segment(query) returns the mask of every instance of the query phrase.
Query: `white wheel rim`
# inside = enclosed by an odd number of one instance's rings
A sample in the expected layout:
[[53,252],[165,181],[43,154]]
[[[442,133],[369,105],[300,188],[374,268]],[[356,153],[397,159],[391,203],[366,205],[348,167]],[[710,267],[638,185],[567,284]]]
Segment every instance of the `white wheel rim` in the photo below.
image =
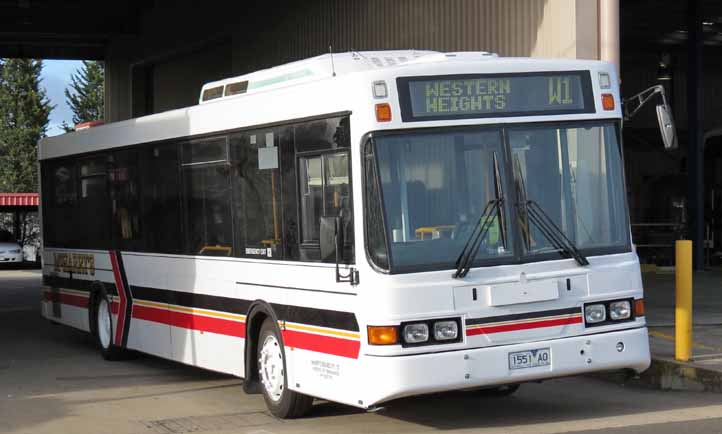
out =
[[103,299],[98,303],[97,322],[97,328],[100,341],[103,348],[109,348],[111,340],[111,320],[107,300]]
[[259,376],[266,392],[272,401],[276,402],[280,400],[283,393],[285,376],[283,366],[283,356],[280,344],[274,335],[268,335],[263,341],[259,355]]

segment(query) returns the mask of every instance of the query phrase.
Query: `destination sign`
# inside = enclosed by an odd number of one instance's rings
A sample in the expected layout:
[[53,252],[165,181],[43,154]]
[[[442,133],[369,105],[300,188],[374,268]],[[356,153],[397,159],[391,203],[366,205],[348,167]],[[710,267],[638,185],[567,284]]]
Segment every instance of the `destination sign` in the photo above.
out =
[[398,78],[403,121],[414,121],[486,117],[521,116],[584,113],[595,112],[589,72],[581,71],[570,72],[468,75]]

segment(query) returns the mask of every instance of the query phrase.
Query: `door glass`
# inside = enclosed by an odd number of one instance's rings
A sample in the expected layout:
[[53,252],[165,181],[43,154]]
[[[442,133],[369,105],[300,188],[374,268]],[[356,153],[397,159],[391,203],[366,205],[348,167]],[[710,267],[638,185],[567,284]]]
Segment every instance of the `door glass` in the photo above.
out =
[[322,167],[322,156],[316,156],[318,157],[300,158],[301,200],[302,243],[319,243],[319,220],[323,213],[323,190]]

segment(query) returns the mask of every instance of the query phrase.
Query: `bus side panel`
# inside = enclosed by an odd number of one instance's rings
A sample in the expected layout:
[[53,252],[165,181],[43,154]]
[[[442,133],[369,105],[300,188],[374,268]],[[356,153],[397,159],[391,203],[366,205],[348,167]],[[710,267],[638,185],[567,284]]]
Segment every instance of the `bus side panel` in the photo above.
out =
[[43,278],[41,304],[41,314],[47,319],[88,332],[90,331],[89,316],[90,293],[101,283],[112,298],[114,292],[113,273],[111,268],[108,254],[103,252],[83,251],[64,249],[45,249],[43,253]]
[[163,264],[148,260],[142,256],[137,256],[131,253],[124,253],[122,256],[132,301],[132,305],[127,343],[128,348],[137,350],[168,359],[172,359],[170,326],[168,322],[168,305],[160,289],[166,288],[168,271]]
[[168,270],[168,287],[172,289],[169,300],[172,358],[180,362],[216,371],[240,376],[244,375],[245,314],[250,303],[242,302],[237,299],[237,290],[232,270],[237,266],[234,262],[210,259],[176,258],[160,258],[148,262],[163,261],[162,267]]
[[[290,308],[282,331],[289,374],[288,383],[289,388],[308,395],[357,406],[359,398],[358,387],[359,362],[361,343],[357,317],[354,311],[358,302],[358,296],[351,294],[335,294],[318,292],[290,291],[288,296]],[[333,269],[317,269],[314,276],[304,276],[302,282],[328,282],[327,289],[331,290],[337,284],[328,277],[333,278]],[[303,306],[314,306],[309,309]],[[315,317],[309,316],[312,311]]]

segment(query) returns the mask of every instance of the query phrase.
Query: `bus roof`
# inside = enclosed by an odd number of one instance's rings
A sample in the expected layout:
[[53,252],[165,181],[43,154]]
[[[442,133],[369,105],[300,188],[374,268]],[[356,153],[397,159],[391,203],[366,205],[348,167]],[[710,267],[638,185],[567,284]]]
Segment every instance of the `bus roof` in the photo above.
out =
[[496,58],[496,54],[485,52],[444,53],[432,51],[404,50],[375,51],[334,53],[329,53],[314,57],[231,78],[211,82],[206,84],[202,87],[199,99],[200,104],[218,99],[253,93],[262,90],[268,90],[351,73],[395,67],[400,65],[444,61],[451,59],[477,60],[484,60]]
[[[387,79],[403,74],[410,75],[449,74],[462,70],[483,73],[530,71],[596,70],[608,72],[616,80],[614,67],[607,63],[594,60],[519,58],[507,58],[484,52],[469,52],[447,53],[428,51],[405,50],[401,51],[352,52],[327,54],[232,78],[211,82],[203,86],[201,96],[210,89],[221,87],[220,95],[196,105],[107,124],[40,140],[38,156],[40,160],[90,152],[98,150],[207,134],[297,119],[331,113],[351,112],[355,104],[372,104],[371,87],[362,89],[352,85],[359,75],[369,75],[370,80]],[[362,93],[368,92],[369,100],[356,101]],[[621,116],[617,109],[605,115]],[[338,98],[337,95],[347,93],[352,98]],[[305,104],[288,104],[288,101],[305,101]],[[592,113],[578,116],[588,118],[596,115]],[[400,125],[395,122],[384,127]]]

